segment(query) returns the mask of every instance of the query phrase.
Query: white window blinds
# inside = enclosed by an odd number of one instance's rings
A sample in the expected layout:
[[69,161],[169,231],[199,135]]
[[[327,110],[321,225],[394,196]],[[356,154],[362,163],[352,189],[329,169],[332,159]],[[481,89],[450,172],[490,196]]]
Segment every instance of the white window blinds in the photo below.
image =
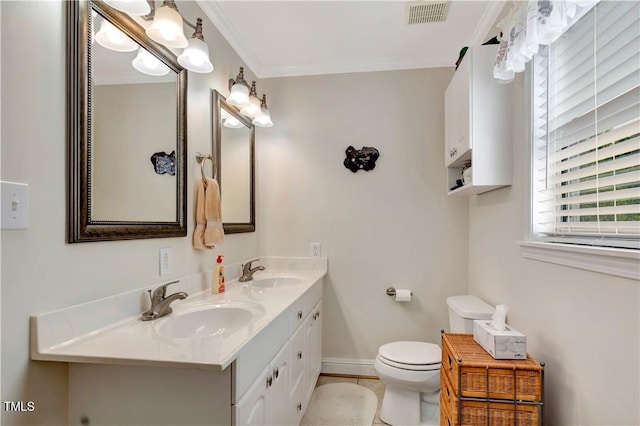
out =
[[640,1],[607,1],[599,3],[561,36],[557,41],[544,48],[533,59],[533,222],[534,232],[543,239],[558,242],[640,248]]

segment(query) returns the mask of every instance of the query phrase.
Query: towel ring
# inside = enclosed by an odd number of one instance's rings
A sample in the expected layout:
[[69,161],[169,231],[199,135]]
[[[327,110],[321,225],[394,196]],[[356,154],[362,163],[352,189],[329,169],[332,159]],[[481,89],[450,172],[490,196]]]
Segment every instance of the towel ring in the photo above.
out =
[[201,173],[203,181],[206,185],[206,180],[207,176],[206,176],[204,168],[205,166],[205,160],[209,160],[212,162],[213,172],[213,179],[216,179],[217,175],[217,169],[215,160],[213,156],[211,155],[206,155],[199,152],[197,152],[196,155],[196,160],[201,166]]

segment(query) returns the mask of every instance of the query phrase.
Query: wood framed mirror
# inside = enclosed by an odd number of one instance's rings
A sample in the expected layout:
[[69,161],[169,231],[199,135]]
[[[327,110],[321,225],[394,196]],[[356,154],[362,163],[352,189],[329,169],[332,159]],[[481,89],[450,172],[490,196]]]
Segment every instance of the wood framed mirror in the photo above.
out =
[[241,114],[237,108],[226,102],[225,96],[212,89],[212,140],[217,160],[217,175],[220,187],[223,224],[225,234],[255,232],[255,128],[250,119]]
[[[128,15],[110,7],[102,1],[74,0],[67,2],[68,110],[67,239],[69,243],[187,236],[186,196],[187,148],[186,127],[187,73],[170,50],[148,38],[142,26]],[[133,44],[127,52],[107,50],[96,40],[102,27],[110,25]],[[147,61],[155,61],[165,74],[152,76],[139,72],[134,63],[138,55],[147,55]]]

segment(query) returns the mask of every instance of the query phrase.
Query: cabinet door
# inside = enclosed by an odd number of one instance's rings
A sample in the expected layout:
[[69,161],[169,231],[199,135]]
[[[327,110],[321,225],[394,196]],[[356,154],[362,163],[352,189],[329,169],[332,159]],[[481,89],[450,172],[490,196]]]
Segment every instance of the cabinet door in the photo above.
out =
[[273,378],[272,384],[268,391],[269,415],[270,413],[269,424],[276,426],[286,426],[294,424],[294,414],[290,396],[291,382],[291,347],[289,343],[286,343],[271,363],[271,374]]
[[315,307],[313,311],[314,318],[313,319],[313,329],[311,335],[311,346],[309,350],[311,360],[310,371],[313,378],[313,383],[314,387],[320,373],[321,367],[322,343],[322,319],[321,315],[322,305],[322,300]]
[[234,425],[240,425],[255,426],[268,424],[269,417],[268,406],[268,393],[269,387],[267,379],[273,375],[270,367],[266,367],[256,380],[246,392],[238,403],[234,407]]
[[470,83],[471,61],[471,54],[468,54],[463,60],[451,80],[445,92],[445,165],[449,166],[453,164],[471,149],[470,125],[471,91]]
[[455,96],[454,113],[456,117],[457,124],[455,127],[455,146],[456,152],[455,159],[460,158],[472,148],[471,133],[471,66],[472,56],[470,50],[468,54],[462,61],[456,72],[457,79],[455,89]]

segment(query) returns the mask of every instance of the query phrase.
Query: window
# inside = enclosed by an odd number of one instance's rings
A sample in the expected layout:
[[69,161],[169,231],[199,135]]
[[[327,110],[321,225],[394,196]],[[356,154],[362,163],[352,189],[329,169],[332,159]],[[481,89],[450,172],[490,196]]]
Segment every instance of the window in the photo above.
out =
[[640,2],[608,1],[599,3],[572,26],[555,42],[541,49],[533,60],[532,85],[533,175],[533,231],[537,241],[640,249]]

